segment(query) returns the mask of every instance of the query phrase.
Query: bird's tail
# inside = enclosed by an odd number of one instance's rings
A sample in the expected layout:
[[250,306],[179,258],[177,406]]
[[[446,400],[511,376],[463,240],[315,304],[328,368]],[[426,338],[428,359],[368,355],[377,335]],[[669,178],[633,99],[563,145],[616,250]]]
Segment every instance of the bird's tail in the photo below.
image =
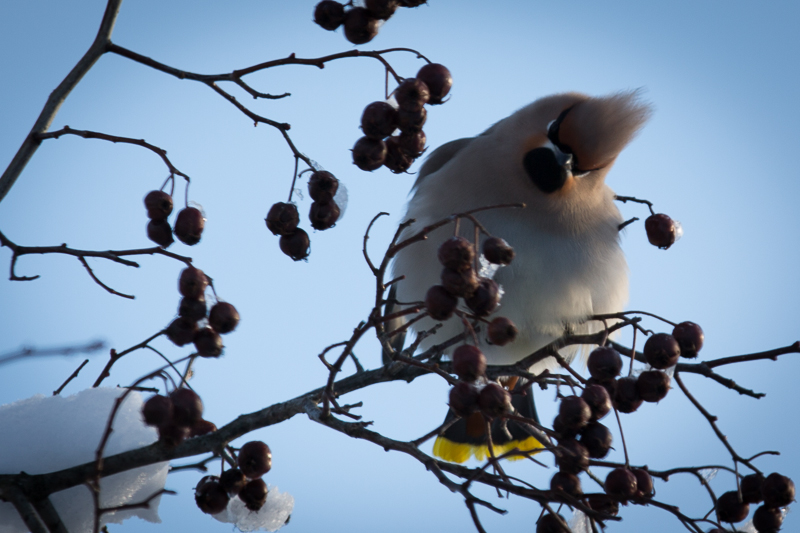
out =
[[[476,460],[482,461],[490,455],[486,422],[481,412],[476,412],[468,417],[457,420],[446,429],[435,441],[433,451],[435,456],[449,462],[462,463],[474,456]],[[543,445],[531,435],[527,425],[516,421],[496,419],[490,422],[492,453],[495,457],[515,449],[523,452],[541,449]],[[512,393],[512,404],[515,414],[538,421],[531,390],[524,393]],[[445,419],[445,423],[450,422],[458,417],[450,410]],[[523,379],[515,383],[517,391],[523,391]],[[508,458],[512,460],[522,459],[522,454]]]

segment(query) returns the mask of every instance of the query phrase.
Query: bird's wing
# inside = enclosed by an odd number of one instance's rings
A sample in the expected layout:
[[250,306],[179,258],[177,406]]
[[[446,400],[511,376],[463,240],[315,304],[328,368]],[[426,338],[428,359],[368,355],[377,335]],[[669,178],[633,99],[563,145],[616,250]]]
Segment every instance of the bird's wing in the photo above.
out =
[[435,150],[429,155],[420,169],[419,174],[412,190],[412,192],[416,189],[424,178],[428,175],[437,171],[456,155],[460,151],[468,145],[474,138],[463,138],[448,142]]

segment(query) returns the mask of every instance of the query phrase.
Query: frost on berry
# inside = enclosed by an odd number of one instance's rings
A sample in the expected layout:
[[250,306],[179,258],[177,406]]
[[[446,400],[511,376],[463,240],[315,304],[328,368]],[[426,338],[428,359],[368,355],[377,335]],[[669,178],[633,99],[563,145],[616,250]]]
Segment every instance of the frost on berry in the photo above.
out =
[[515,255],[513,248],[503,239],[498,237],[492,237],[484,241],[482,248],[483,255],[490,263],[502,265],[507,265],[511,263]]

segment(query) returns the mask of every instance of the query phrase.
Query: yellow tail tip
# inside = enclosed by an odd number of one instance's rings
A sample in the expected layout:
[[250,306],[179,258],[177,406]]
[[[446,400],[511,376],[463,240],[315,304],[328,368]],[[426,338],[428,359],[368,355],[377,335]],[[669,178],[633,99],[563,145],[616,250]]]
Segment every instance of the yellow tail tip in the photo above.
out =
[[[437,457],[449,462],[460,463],[464,463],[473,455],[477,461],[482,461],[489,456],[488,445],[474,445],[466,443],[458,443],[441,436],[436,439],[433,448],[433,454]],[[495,457],[516,449],[521,452],[528,452],[540,450],[544,447],[540,442],[533,437],[529,437],[522,441],[514,440],[498,445],[493,445],[493,450]],[[515,455],[506,459],[511,460],[518,460],[524,458],[524,455]]]

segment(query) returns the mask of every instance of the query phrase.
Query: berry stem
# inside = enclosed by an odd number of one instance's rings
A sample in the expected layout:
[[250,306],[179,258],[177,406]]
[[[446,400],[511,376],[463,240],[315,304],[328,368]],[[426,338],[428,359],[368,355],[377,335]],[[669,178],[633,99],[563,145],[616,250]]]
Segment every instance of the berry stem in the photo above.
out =
[[617,408],[613,407],[615,415],[617,420],[621,438],[623,444],[623,448],[625,459],[625,467],[630,470],[630,462],[623,430],[621,422]]
[[[637,329],[633,327],[633,334],[631,351],[634,355],[636,353],[635,349],[636,347]],[[631,376],[633,371],[633,365],[635,358],[633,355],[630,359],[629,373],[628,376]]]

